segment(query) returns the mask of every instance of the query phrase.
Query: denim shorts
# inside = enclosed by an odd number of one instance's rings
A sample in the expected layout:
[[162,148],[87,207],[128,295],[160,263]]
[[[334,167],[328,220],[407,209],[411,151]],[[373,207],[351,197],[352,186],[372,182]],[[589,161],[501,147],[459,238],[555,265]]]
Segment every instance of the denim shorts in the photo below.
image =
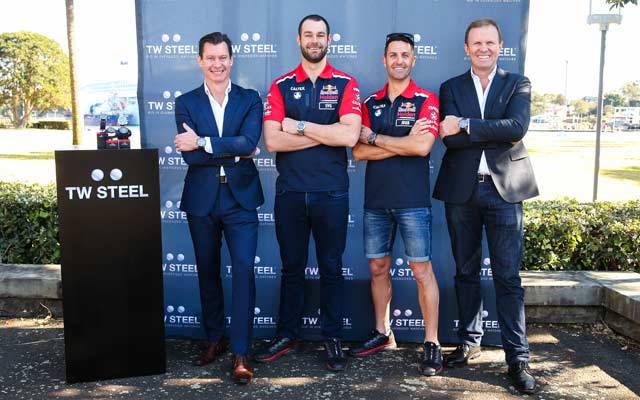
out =
[[431,224],[432,216],[430,207],[422,208],[388,209],[364,209],[364,240],[365,254],[367,258],[381,258],[391,254],[395,238],[396,231],[398,227],[404,243],[406,255],[409,261],[418,262],[426,262],[431,260]]

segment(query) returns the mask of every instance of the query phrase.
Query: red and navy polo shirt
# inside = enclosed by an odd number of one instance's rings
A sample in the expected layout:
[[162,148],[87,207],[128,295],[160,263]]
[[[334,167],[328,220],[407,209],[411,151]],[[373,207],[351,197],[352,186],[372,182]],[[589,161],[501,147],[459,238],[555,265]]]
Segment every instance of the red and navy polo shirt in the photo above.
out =
[[[431,206],[430,195],[430,175],[429,154],[425,157],[415,156],[395,156],[381,160],[371,160],[367,162],[365,178],[365,201],[364,208],[374,209],[389,208],[414,208]],[[439,100],[434,93],[418,87],[412,79],[407,88],[392,103],[387,95],[388,85],[369,97],[363,102],[362,111],[362,123],[376,133],[397,137],[408,136],[416,120],[425,117],[428,121],[428,132],[437,138],[438,134],[439,112]]]
[[[341,116],[352,113],[361,115],[359,89],[355,79],[347,74],[335,69],[328,63],[316,80],[315,84],[311,82],[301,64],[294,70],[276,79],[271,85],[265,106],[264,119],[280,122],[286,117],[304,121],[327,125],[339,122]],[[276,183],[276,191],[285,190],[306,192],[319,191],[348,190],[347,158],[346,147],[332,147],[321,144],[317,146],[297,151],[278,152],[276,156],[276,167],[279,173]]]

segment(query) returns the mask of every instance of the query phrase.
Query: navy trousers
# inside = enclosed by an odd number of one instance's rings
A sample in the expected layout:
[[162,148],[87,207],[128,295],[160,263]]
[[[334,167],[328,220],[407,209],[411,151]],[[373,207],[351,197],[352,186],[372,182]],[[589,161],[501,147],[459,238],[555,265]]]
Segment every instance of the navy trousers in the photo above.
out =
[[445,211],[456,267],[455,283],[459,317],[459,338],[461,342],[471,345],[479,345],[483,334],[482,323],[482,302],[480,280],[482,227],[485,226],[496,296],[496,302],[502,342],[508,364],[529,359],[529,349],[526,333],[524,306],[524,294],[519,273],[523,250],[523,216],[522,203],[509,203],[503,200],[490,179],[483,182],[478,182],[470,199],[464,204],[445,203]]
[[220,252],[223,232],[231,256],[232,272],[232,296],[230,338],[232,354],[246,355],[250,352],[253,333],[253,322],[255,302],[255,288],[254,265],[257,243],[258,219],[256,210],[246,210],[239,205],[226,184],[221,184],[219,189],[215,207],[209,216],[187,216],[197,262],[203,325],[208,341],[218,341],[223,337],[225,325],[224,297],[220,272],[221,261]]
[[280,249],[282,264],[279,317],[277,331],[279,337],[298,338],[304,303],[305,271],[307,264],[310,233],[314,236],[321,287],[321,332],[324,338],[341,338],[343,318],[343,293],[342,256],[345,249],[348,218],[348,191],[300,192],[281,191],[276,194],[274,211],[276,223],[276,233]]

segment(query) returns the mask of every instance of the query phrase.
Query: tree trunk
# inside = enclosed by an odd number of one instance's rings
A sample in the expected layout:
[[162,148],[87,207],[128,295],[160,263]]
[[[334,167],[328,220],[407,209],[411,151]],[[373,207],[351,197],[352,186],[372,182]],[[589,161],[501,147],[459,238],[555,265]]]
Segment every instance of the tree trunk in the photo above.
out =
[[83,117],[80,106],[78,93],[77,89],[75,60],[76,56],[75,52],[74,13],[74,0],[65,0],[66,6],[67,28],[70,71],[70,80],[72,104],[72,136],[73,140],[72,144],[77,148],[82,144],[83,138]]

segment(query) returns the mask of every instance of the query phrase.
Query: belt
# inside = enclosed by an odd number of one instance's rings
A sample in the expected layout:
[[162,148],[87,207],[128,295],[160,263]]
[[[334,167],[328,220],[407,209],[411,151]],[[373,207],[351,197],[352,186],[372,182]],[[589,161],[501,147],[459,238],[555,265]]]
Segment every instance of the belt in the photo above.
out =
[[491,181],[491,175],[479,174],[477,174],[477,181],[481,183],[487,182]]
[[226,184],[228,182],[227,177],[226,175],[223,175],[219,176],[219,183],[224,184]]

